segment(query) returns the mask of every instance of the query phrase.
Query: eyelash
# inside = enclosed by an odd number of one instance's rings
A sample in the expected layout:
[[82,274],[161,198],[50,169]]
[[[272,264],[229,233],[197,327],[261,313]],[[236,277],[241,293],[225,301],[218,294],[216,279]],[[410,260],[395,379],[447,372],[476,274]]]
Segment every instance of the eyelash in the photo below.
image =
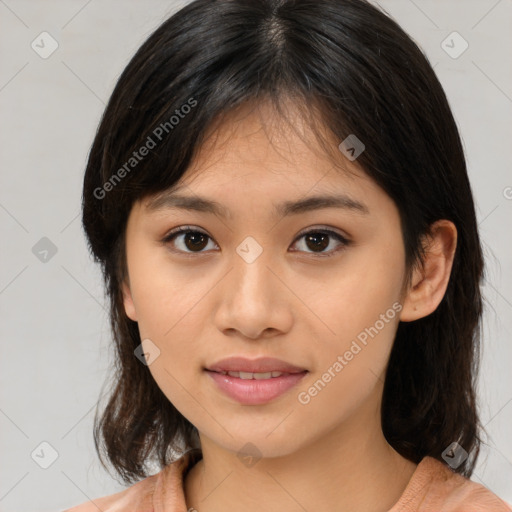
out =
[[[295,244],[300,239],[309,234],[323,234],[331,236],[337,239],[342,245],[336,249],[324,253],[306,252],[306,254],[312,254],[321,258],[330,257],[342,251],[351,244],[350,240],[338,233],[332,230],[324,228],[313,228],[298,234],[293,243]],[[213,240],[208,234],[191,226],[181,226],[175,229],[170,232],[163,238],[162,242],[166,245],[179,235],[190,233],[199,233]],[[182,254],[185,254],[189,257],[193,257],[194,254],[200,254],[204,251],[185,251],[172,249],[172,251]],[[300,251],[292,251],[295,252],[302,252]]]

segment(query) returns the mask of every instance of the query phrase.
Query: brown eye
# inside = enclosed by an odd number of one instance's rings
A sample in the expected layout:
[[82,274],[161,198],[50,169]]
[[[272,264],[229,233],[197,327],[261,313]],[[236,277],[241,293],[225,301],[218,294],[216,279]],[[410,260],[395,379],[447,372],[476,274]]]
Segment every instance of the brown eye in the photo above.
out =
[[208,237],[202,233],[198,232],[190,232],[185,234],[184,239],[184,243],[187,248],[193,251],[198,250],[202,250],[206,245],[207,239]]
[[306,243],[308,247],[315,251],[320,250],[318,251],[323,251],[329,244],[329,235],[322,233],[312,233],[305,236]]
[[[331,256],[346,248],[350,244],[349,240],[338,233],[331,230],[321,230],[317,229],[315,230],[311,230],[301,235],[297,238],[297,242],[304,238],[303,246],[304,246],[311,251],[304,251],[302,252],[317,254],[322,257]],[[325,252],[325,249],[330,245],[333,238],[338,242],[338,247]]]
[[181,227],[165,236],[164,243],[172,243],[178,252],[202,252],[203,250],[211,239],[206,233],[185,227]]

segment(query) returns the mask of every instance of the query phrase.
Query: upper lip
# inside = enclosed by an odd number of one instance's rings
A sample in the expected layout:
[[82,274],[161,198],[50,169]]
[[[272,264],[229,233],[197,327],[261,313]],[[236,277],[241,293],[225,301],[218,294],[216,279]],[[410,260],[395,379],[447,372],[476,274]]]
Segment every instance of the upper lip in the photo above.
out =
[[217,372],[226,371],[256,373],[265,373],[274,371],[278,371],[284,373],[300,373],[306,371],[304,368],[297,367],[279,359],[267,357],[252,359],[248,359],[244,357],[232,357],[220,360],[205,369]]

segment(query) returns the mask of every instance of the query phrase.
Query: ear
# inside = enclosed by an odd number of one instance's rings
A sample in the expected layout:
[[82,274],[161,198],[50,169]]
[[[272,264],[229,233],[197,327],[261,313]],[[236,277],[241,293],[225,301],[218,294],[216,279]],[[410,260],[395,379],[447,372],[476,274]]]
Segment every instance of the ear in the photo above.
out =
[[135,308],[129,284],[123,281],[121,285],[123,296],[123,300],[125,312],[128,317],[133,321],[137,321],[137,317]]
[[424,235],[425,258],[424,265],[414,269],[410,284],[403,300],[403,308],[399,319],[406,322],[425,317],[435,311],[444,296],[449,280],[457,243],[457,229],[451,221],[445,220],[439,220],[432,224],[429,235]]

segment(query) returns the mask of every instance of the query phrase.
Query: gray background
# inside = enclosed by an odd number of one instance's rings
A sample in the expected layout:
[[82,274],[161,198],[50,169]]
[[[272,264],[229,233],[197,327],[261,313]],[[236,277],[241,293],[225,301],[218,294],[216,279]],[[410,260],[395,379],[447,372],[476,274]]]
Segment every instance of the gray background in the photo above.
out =
[[[104,106],[120,73],[140,44],[165,17],[187,2],[157,1],[77,0],[53,1],[0,0],[0,73],[1,151],[0,222],[2,233],[0,276],[1,341],[0,404],[0,511],[57,511],[123,489],[99,465],[91,437],[94,409],[111,363],[108,320],[99,269],[93,264],[87,252],[79,217],[82,178],[86,157]],[[512,74],[510,64],[512,0],[450,1],[418,0],[382,0],[379,4],[389,12],[425,51],[446,91],[464,141],[487,263],[483,361],[479,387],[482,420],[490,434],[473,477],[512,503],[512,383],[510,334],[512,330],[512,255],[510,233],[512,214],[511,134]],[[30,47],[33,40],[41,52],[51,49],[49,36],[38,36],[46,30],[59,46],[47,59]],[[463,49],[463,41],[449,34],[456,30],[470,46],[456,58],[452,57]],[[54,449],[59,456],[46,470],[39,466],[51,463]]]

